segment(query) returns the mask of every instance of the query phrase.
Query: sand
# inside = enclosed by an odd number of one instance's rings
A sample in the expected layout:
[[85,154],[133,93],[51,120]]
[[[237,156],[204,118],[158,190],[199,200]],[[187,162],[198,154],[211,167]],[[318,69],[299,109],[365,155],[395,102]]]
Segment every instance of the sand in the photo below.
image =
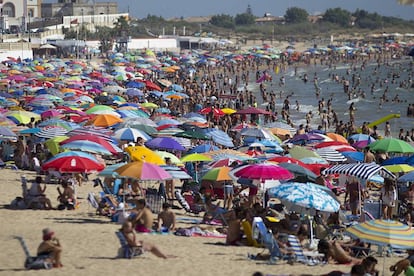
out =
[[[142,257],[130,260],[116,258],[119,247],[119,243],[114,233],[121,226],[111,222],[108,218],[95,215],[95,211],[85,199],[88,192],[92,191],[97,193],[101,190],[97,187],[93,189],[91,181],[79,188],[78,193],[81,203],[78,209],[73,211],[12,210],[5,208],[15,197],[21,195],[20,176],[24,174],[30,179],[34,178],[34,173],[4,169],[0,171],[3,179],[0,183],[0,212],[1,222],[0,239],[1,243],[0,258],[0,275],[57,275],[92,275],[212,275],[251,275],[257,271],[272,275],[299,275],[303,273],[314,275],[320,275],[333,270],[350,271],[351,265],[321,265],[312,267],[299,264],[290,265],[285,262],[270,266],[263,261],[254,261],[247,258],[248,253],[256,254],[264,250],[245,246],[225,246],[215,244],[219,242],[225,242],[223,238],[181,237],[172,235],[157,235],[153,234],[139,235],[140,239],[152,242],[160,247],[165,253],[177,256],[177,258],[164,260],[147,253]],[[23,266],[25,255],[18,241],[12,237],[16,235],[24,237],[31,253],[34,255],[41,240],[41,230],[47,226],[53,229],[64,247],[62,261],[64,268],[47,271],[26,271]],[[57,204],[57,196],[56,185],[49,184],[46,192],[55,207]],[[387,268],[399,258],[385,258]],[[182,211],[177,210],[178,217],[184,216]],[[383,258],[380,258],[379,268],[382,268]],[[391,275],[387,271],[385,275]]]

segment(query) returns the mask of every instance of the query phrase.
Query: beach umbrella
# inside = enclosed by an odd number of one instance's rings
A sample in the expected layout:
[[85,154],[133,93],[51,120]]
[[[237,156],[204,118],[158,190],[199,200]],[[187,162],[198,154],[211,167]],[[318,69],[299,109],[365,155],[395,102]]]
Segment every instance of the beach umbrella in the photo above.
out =
[[83,135],[93,135],[103,139],[107,141],[112,142],[112,138],[110,136],[112,133],[112,131],[102,127],[90,126],[85,126],[78,128],[74,129],[69,132],[68,131],[68,136]]
[[181,132],[174,134],[174,136],[179,137],[191,139],[206,140],[210,140],[211,138],[207,135],[203,134],[202,131],[190,130],[186,130],[188,131]]
[[240,131],[240,135],[244,136],[255,137],[265,139],[273,139],[273,137],[267,130],[260,128],[245,128]]
[[135,161],[124,165],[114,170],[120,177],[122,177],[138,179],[142,181],[154,180],[163,180],[172,179],[172,176],[161,167],[147,162],[139,161]]
[[315,182],[317,177],[317,175],[305,167],[294,163],[285,163],[281,162],[283,163],[278,163],[278,165],[288,170],[292,173],[294,174],[295,178],[296,181],[301,182]]
[[162,168],[166,171],[171,175],[172,179],[192,179],[192,178],[189,174],[179,167],[173,166],[161,166],[161,168]]
[[98,114],[100,115],[96,115],[93,119],[89,120],[87,124],[93,125],[97,127],[109,127],[117,124],[123,122],[123,120],[116,116],[108,114]]
[[348,141],[353,140],[354,142],[365,141],[369,140],[373,142],[375,141],[375,139],[369,135],[367,134],[354,134],[348,137]]
[[392,165],[388,165],[382,166],[386,169],[393,173],[407,173],[413,171],[414,171],[414,167],[407,164],[396,164]]
[[304,157],[306,158],[302,158],[299,160],[306,164],[318,164],[329,165],[329,162],[323,158],[321,157]]
[[[329,194],[326,187],[314,184],[315,183],[305,183],[287,182],[289,183],[284,183],[272,188],[268,189],[268,193],[269,197],[276,197],[285,205],[287,209],[302,214],[306,213],[312,215],[316,214],[315,210],[326,212],[336,212],[340,209],[340,204],[333,196]],[[313,229],[312,225],[313,217],[311,216],[309,220],[311,232],[310,234],[311,240],[311,244],[313,244]]]
[[402,140],[394,138],[386,138],[384,139],[378,140],[370,144],[369,143],[369,148],[373,151],[385,152],[396,153],[414,153],[414,147],[408,143]]
[[115,111],[114,108],[111,107],[106,105],[94,105],[94,106],[86,110],[86,114],[97,114],[94,112],[104,112],[106,111],[111,112]]
[[324,175],[335,174],[342,174],[356,177],[362,179],[371,179],[374,175],[379,174],[384,177],[395,179],[395,175],[383,167],[377,164],[373,163],[352,163],[350,164],[343,164],[331,166],[330,168],[324,170],[323,173]]
[[92,141],[82,140],[76,140],[78,141],[74,141],[66,143],[62,145],[61,146],[62,149],[77,150],[81,150],[79,151],[105,155],[112,155],[112,153],[104,147],[97,143]]
[[393,248],[404,249],[414,249],[414,229],[409,226],[393,220],[383,220],[377,219],[363,222],[352,226],[345,229],[345,232],[355,238],[365,242],[381,246],[389,246]]
[[232,179],[229,175],[231,168],[227,167],[217,167],[215,168],[210,170],[200,179],[204,180],[217,182],[215,181],[231,181]]
[[286,130],[288,130],[292,133],[295,133],[296,131],[297,130],[290,125],[283,122],[276,121],[265,125],[266,128],[278,128]]
[[17,138],[16,132],[15,134],[10,128],[4,126],[0,126],[0,139],[13,139]]
[[181,158],[181,162],[185,163],[188,162],[197,162],[212,161],[212,158],[207,156],[203,154],[196,153],[192,153],[192,154],[185,155],[185,156]]
[[8,117],[8,118],[16,121],[21,124],[26,124],[30,123],[32,117],[33,119],[34,117],[34,121],[37,121],[41,119],[40,115],[36,113],[27,111],[18,110],[16,111],[10,111],[4,114]]
[[[125,127],[131,126],[134,125],[144,125],[149,126],[154,128],[158,126],[154,121],[148,118],[140,117],[136,118],[126,119],[123,125]],[[135,127],[133,128],[137,128],[139,127]]]
[[60,117],[65,116],[62,113],[57,110],[53,109],[52,109],[44,111],[40,114],[42,119],[44,119],[54,117]]
[[230,115],[237,112],[236,110],[229,108],[225,108],[221,109],[224,114],[229,115]]
[[77,128],[81,127],[77,124],[72,122],[66,121],[62,119],[56,118],[52,118],[47,120],[46,120],[39,123],[38,126],[39,127],[58,127],[66,129],[68,131],[70,131],[76,128]]
[[349,161],[359,162],[363,162],[364,158],[364,154],[363,152],[355,151],[344,151],[346,152],[341,152],[342,155],[346,157]]
[[235,113],[233,114],[262,114],[271,115],[272,113],[268,111],[261,109],[253,107],[249,107],[241,110],[239,110]]
[[311,157],[321,158],[321,156],[317,153],[316,152],[306,148],[298,146],[295,146],[289,150],[289,155],[294,158],[297,159],[301,159]]
[[122,163],[118,163],[107,166],[102,171],[97,174],[97,176],[102,177],[116,177],[118,174],[114,171],[118,168],[128,163],[124,162],[120,162]]
[[69,136],[56,136],[54,137],[49,139],[45,141],[45,144],[48,149],[52,155],[55,155],[61,151],[59,143],[69,138],[67,137]]
[[204,153],[206,152],[219,150],[219,148],[213,145],[208,143],[209,144],[202,144],[194,147],[187,152],[189,153]]
[[234,147],[233,141],[232,140],[227,133],[221,130],[213,128],[209,128],[201,130],[208,136],[216,143],[223,146],[231,148]]
[[158,108],[158,105],[154,103],[148,102],[144,103],[141,103],[140,105],[145,108],[148,109],[153,109]]
[[347,158],[339,152],[335,150],[328,148],[330,147],[324,147],[326,148],[315,149],[316,153],[321,156],[321,157],[327,161],[332,162],[342,162],[347,161]]
[[406,156],[396,156],[398,157],[393,157],[383,161],[383,162],[380,164],[384,166],[388,165],[403,164],[407,164],[407,161],[408,157]]
[[40,132],[35,133],[35,136],[43,138],[48,138],[46,139],[52,138],[58,136],[65,136],[68,132],[69,131],[64,128],[56,126],[49,126],[51,127],[46,127],[42,128]]
[[157,129],[152,126],[147,125],[143,124],[124,124],[124,126],[128,126],[130,128],[137,129],[143,131],[149,135],[154,135],[158,132]]
[[281,200],[283,204],[287,205],[289,210],[298,212],[299,213],[308,213],[315,214],[315,210],[326,212],[337,212],[340,207],[340,203],[328,193],[327,188],[313,183],[307,183],[287,182],[279,185],[268,190],[269,197],[275,197]]
[[73,154],[78,152],[69,152],[64,155],[60,154],[55,155],[52,159],[50,159],[43,164],[42,167],[43,170],[55,170],[60,172],[71,173],[82,173],[80,172],[88,173],[103,170],[105,166],[101,163],[95,158],[91,155],[85,154],[87,153]]
[[125,150],[129,155],[132,161],[145,161],[145,162],[154,164],[159,165],[165,165],[165,161],[158,155],[155,152],[148,148],[144,146],[130,146],[125,149]]
[[294,175],[288,170],[275,164],[267,163],[262,163],[258,164],[253,164],[245,166],[234,173],[234,176],[242,178],[250,179],[267,180],[288,180],[294,178]]
[[137,138],[140,137],[145,141],[149,140],[152,138],[150,136],[143,131],[133,128],[122,128],[115,131],[112,137],[120,141],[130,141],[134,142],[137,141]]
[[398,182],[414,182],[414,172],[410,172],[398,178]]
[[327,141],[325,142],[321,142],[313,146],[313,147],[317,149],[322,148],[328,147],[333,148],[338,147],[349,146],[349,144],[348,142],[334,141]]
[[167,158],[169,158],[172,164],[182,164],[181,160],[175,155],[172,153],[164,151],[153,151],[158,155],[164,160]]
[[110,141],[106,140],[105,139],[95,135],[88,134],[85,134],[81,135],[74,135],[65,140],[60,142],[60,146],[71,142],[78,141],[90,141],[96,143],[100,145],[113,154],[121,153],[123,151],[120,148]]
[[151,148],[169,150],[180,151],[184,151],[185,149],[182,145],[172,138],[168,137],[158,137],[147,141],[145,144],[147,147]]
[[334,141],[342,142],[344,143],[348,143],[347,139],[341,135],[339,134],[330,132],[330,133],[325,134]]
[[326,139],[325,138],[323,135],[315,133],[307,133],[303,134],[300,134],[296,135],[288,141],[289,143],[298,144],[305,144],[317,142],[320,142]]

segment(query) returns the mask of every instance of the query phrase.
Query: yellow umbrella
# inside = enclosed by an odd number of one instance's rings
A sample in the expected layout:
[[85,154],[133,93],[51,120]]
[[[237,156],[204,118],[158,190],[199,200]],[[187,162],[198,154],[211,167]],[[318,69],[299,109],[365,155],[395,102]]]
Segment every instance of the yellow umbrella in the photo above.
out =
[[186,162],[197,162],[208,161],[212,161],[212,158],[209,157],[205,155],[196,153],[192,153],[194,154],[189,154],[181,158],[181,162],[185,163]]
[[385,168],[391,172],[396,173],[405,173],[409,172],[414,171],[414,167],[407,164],[396,164],[392,165],[387,165],[383,167]]
[[151,150],[144,146],[131,146],[133,147],[128,147],[124,150],[130,155],[132,161],[143,161],[154,164],[159,165],[165,165],[165,163],[164,159],[160,157],[157,153]]
[[139,104],[143,107],[146,108],[153,109],[158,107],[158,105],[150,102],[146,103]]
[[22,124],[26,124],[30,123],[32,117],[33,119],[34,117],[34,121],[37,121],[41,119],[41,116],[38,114],[33,112],[27,111],[17,110],[15,111],[10,111],[5,114],[8,117],[12,117],[18,121]]
[[166,157],[170,159],[172,164],[181,165],[182,165],[182,163],[179,158],[175,155],[169,152],[163,151],[155,151],[156,154],[160,156],[164,161]]
[[230,115],[237,112],[236,110],[229,108],[224,108],[220,110],[224,111],[222,112],[225,113],[226,115]]

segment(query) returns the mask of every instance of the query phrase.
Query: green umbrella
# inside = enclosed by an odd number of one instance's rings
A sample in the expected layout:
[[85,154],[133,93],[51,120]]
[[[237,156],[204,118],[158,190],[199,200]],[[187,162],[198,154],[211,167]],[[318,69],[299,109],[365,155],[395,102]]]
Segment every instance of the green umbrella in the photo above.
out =
[[114,109],[112,107],[104,105],[96,105],[92,107],[87,110],[86,111],[87,114],[94,114],[94,112],[107,111],[114,111]]
[[181,158],[181,162],[185,163],[186,162],[197,162],[208,161],[212,161],[212,159],[211,158],[206,156],[202,154],[195,153],[193,154],[189,154]]
[[229,175],[230,169],[232,168],[226,167],[220,167],[209,170],[202,178],[202,180],[215,181],[231,181],[232,179]]
[[61,149],[59,143],[69,138],[68,136],[56,136],[56,137],[49,139],[46,142],[45,140],[45,144],[49,150],[52,154],[53,155],[55,155],[61,151]]
[[322,158],[317,153],[313,151],[303,147],[298,146],[294,146],[293,148],[289,150],[289,153],[292,158],[299,159],[311,157]]
[[371,150],[374,151],[382,152],[399,153],[414,153],[414,147],[408,143],[402,140],[395,138],[388,138],[384,139],[378,140],[368,145]]
[[190,130],[188,130],[186,131],[174,134],[173,136],[186,138],[191,139],[209,140],[211,139],[210,137],[198,131]]
[[150,135],[153,135],[157,133],[158,132],[157,129],[151,126],[147,125],[139,124],[134,124],[136,125],[131,125],[128,127],[144,131],[145,132]]

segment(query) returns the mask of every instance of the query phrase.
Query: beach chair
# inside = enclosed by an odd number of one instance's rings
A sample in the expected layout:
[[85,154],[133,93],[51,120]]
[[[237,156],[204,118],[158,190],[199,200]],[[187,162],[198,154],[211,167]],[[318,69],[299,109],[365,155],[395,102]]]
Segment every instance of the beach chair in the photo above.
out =
[[195,202],[190,200],[193,199],[191,195],[187,196],[183,196],[179,191],[175,191],[175,196],[178,201],[180,205],[186,212],[187,213],[199,214],[200,212],[204,211],[204,206],[197,204],[193,203]]
[[133,247],[129,246],[127,241],[123,233],[119,231],[115,232],[115,233],[119,240],[121,247],[118,251],[118,257],[121,258],[125,258],[130,259],[139,256],[143,254],[143,250],[142,249],[137,247]]
[[26,257],[24,264],[25,268],[29,270],[47,269],[51,269],[53,266],[52,262],[50,261],[49,256],[45,255],[39,256],[32,256],[30,253],[26,243],[23,237],[19,236],[14,236],[14,238],[18,240],[20,243],[22,247]]
[[303,249],[298,239],[295,235],[288,235],[288,242],[295,255],[295,260],[298,262],[309,265],[316,265],[320,263],[322,257],[323,259],[324,255],[317,252],[315,252],[303,251]]
[[274,262],[279,259],[282,259],[282,255],[280,251],[280,249],[276,240],[273,235],[273,233],[269,230],[268,229],[264,223],[261,217],[254,217],[252,225],[253,225],[253,238],[257,240],[262,244],[264,245],[264,247],[268,249],[270,253],[270,262]]
[[250,246],[259,247],[258,241],[253,238],[253,234],[252,227],[249,221],[245,220],[243,220],[242,223],[242,227],[247,240],[247,245]]

